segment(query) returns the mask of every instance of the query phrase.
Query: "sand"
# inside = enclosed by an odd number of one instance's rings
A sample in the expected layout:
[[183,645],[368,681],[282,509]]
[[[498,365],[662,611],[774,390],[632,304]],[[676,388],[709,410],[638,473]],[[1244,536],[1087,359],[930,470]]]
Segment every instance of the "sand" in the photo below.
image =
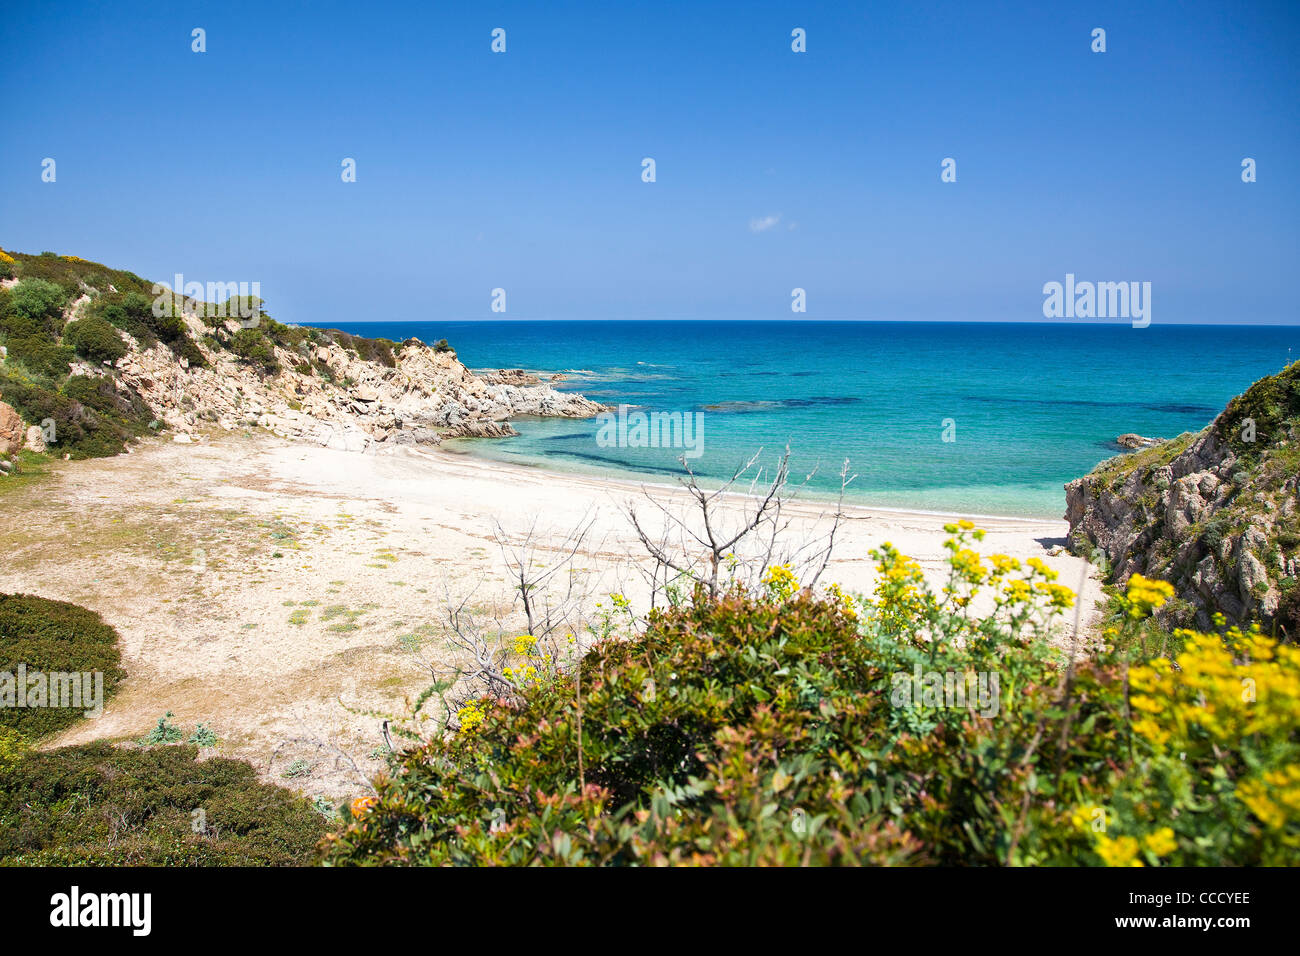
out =
[[[201,721],[218,735],[217,754],[250,760],[266,778],[333,801],[363,791],[362,777],[382,767],[381,713],[401,713],[403,699],[429,683],[430,668],[450,667],[463,657],[448,643],[444,607],[465,598],[492,635],[520,633],[522,620],[503,567],[493,522],[515,537],[534,526],[539,543],[557,548],[568,531],[590,519],[591,529],[574,562],[590,602],[612,591],[624,592],[642,610],[649,594],[632,558],[644,554],[621,507],[645,494],[636,483],[548,472],[441,450],[395,449],[386,454],[361,454],[290,443],[264,435],[240,436],[222,433],[188,446],[154,439],[117,458],[55,464],[44,480],[0,495],[6,522],[0,545],[0,589],[71,601],[94,609],[119,631],[126,681],[100,717],[82,722],[45,744],[55,746],[105,738],[128,742],[146,734],[167,710],[187,733]],[[873,585],[872,548],[887,540],[917,559],[935,583],[944,575],[944,516],[849,507],[824,582],[835,581],[849,591],[869,592]],[[1062,551],[1066,522],[1001,517],[977,522],[988,534],[980,550],[1043,559],[1074,589],[1088,565]],[[826,527],[826,503],[798,502],[786,509],[794,538]],[[1081,607],[1088,622],[1101,595],[1095,575],[1088,577]],[[649,487],[671,510],[686,499],[680,488]],[[748,503],[738,498],[728,506],[734,516]]]

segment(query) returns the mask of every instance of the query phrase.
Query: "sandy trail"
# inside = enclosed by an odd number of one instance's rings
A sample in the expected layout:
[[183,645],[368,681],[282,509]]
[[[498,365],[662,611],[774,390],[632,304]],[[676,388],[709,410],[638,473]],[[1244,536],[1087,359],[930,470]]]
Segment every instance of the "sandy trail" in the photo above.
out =
[[[55,464],[48,478],[0,497],[6,520],[0,536],[0,591],[29,593],[75,602],[100,612],[120,633],[126,680],[102,714],[61,734],[51,745],[141,737],[169,709],[186,732],[202,721],[221,738],[216,752],[250,760],[267,778],[334,800],[361,789],[350,767],[296,738],[326,741],[347,751],[364,774],[381,768],[379,719],[340,706],[391,713],[429,682],[415,658],[453,660],[442,623],[446,596],[470,596],[473,609],[517,628],[519,619],[493,534],[494,519],[512,534],[535,524],[550,545],[594,512],[592,531],[575,564],[586,570],[593,594],[624,590],[635,604],[646,595],[627,558],[641,550],[619,505],[643,494],[635,483],[547,472],[444,451],[366,455],[223,433],[191,446],[152,440],[117,458]],[[917,559],[936,582],[944,567],[942,516],[850,508],[825,580],[865,593],[874,585],[870,549],[887,540]],[[1073,589],[1087,571],[1085,562],[1056,550],[1067,532],[1064,520],[980,519],[988,533],[981,551],[1043,557]],[[816,527],[829,506],[808,501],[790,507],[794,534]],[[1089,577],[1082,607],[1092,609],[1101,594],[1095,577]],[[665,487],[655,492],[668,500],[684,501],[682,491]],[[282,776],[299,759],[298,776]]]

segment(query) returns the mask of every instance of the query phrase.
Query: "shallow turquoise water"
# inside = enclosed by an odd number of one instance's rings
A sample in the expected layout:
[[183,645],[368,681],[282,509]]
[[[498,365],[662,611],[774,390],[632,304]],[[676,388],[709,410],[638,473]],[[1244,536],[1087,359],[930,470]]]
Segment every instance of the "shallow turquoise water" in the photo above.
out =
[[[645,411],[701,413],[702,454],[691,462],[698,474],[721,478],[761,447],[769,465],[789,442],[796,475],[819,469],[808,484],[808,494],[835,494],[842,460],[850,459],[852,499],[879,506],[980,514],[1060,517],[1064,509],[1063,484],[1119,451],[1112,441],[1125,431],[1166,438],[1205,426],[1231,397],[1300,354],[1300,328],[1292,327],[1037,324],[757,322],[556,322],[358,322],[344,327],[355,334],[430,342],[446,337],[470,368],[503,367],[566,372],[564,387],[611,405],[625,403]],[[681,449],[612,447],[599,443],[597,421],[516,420],[519,438],[457,443],[477,454],[560,470],[641,475],[661,482],[681,473]]]

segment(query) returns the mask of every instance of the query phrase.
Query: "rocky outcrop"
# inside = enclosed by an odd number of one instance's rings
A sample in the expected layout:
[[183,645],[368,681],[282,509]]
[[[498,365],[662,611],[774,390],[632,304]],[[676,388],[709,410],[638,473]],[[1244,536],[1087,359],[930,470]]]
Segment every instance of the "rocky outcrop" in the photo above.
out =
[[1165,439],[1155,438],[1149,438],[1132,433],[1127,433],[1116,437],[1116,444],[1123,448],[1134,450],[1149,447],[1153,447],[1162,443]]
[[[269,376],[225,351],[200,345],[209,367],[193,368],[160,343],[147,350],[128,340],[131,350],[113,365],[117,380],[137,392],[165,427],[189,435],[211,424],[223,429],[263,428],[287,438],[306,440],[337,448],[362,451],[381,445],[432,445],[453,437],[497,438],[518,434],[508,420],[517,416],[586,418],[599,413],[605,407],[576,394],[559,391],[529,375],[527,382],[511,376],[494,379],[473,374],[450,350],[433,348],[413,339],[394,349],[392,367],[367,359],[338,343],[314,344],[306,352],[275,346],[278,373]],[[197,342],[210,330],[189,318]],[[80,374],[103,375],[107,371],[87,366]]]
[[1205,430],[1101,463],[1091,474],[1065,485],[1071,548],[1086,556],[1104,555],[1111,579],[1122,586],[1134,572],[1174,583],[1178,598],[1161,611],[1166,624],[1208,626],[1217,611],[1238,624],[1255,618],[1295,639],[1300,637],[1300,557],[1300,511],[1297,507],[1297,485],[1300,480],[1300,362],[1264,380],[1236,400]]
[[483,370],[478,373],[483,380],[489,384],[501,384],[523,386],[539,384],[541,380],[538,376],[521,369],[498,369],[496,370]]

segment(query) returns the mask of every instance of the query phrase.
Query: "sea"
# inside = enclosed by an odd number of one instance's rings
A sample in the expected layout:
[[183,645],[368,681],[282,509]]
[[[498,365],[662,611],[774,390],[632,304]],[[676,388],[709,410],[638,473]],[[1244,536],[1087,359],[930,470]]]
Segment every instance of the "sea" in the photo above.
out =
[[688,466],[704,482],[720,483],[753,458],[769,477],[788,447],[791,481],[803,498],[836,498],[877,507],[968,515],[1060,518],[1064,511],[1064,484],[1122,451],[1114,440],[1123,433],[1169,438],[1207,426],[1231,397],[1300,356],[1300,326],[1071,324],[1067,323],[964,323],[689,320],[685,321],[538,321],[356,322],[338,326],[351,334],[400,340],[415,336],[428,344],[445,338],[470,369],[516,368],[563,377],[555,386],[624,410],[610,420],[514,419],[518,438],[456,440],[451,449],[548,470],[615,476],[656,483],[679,481]]

